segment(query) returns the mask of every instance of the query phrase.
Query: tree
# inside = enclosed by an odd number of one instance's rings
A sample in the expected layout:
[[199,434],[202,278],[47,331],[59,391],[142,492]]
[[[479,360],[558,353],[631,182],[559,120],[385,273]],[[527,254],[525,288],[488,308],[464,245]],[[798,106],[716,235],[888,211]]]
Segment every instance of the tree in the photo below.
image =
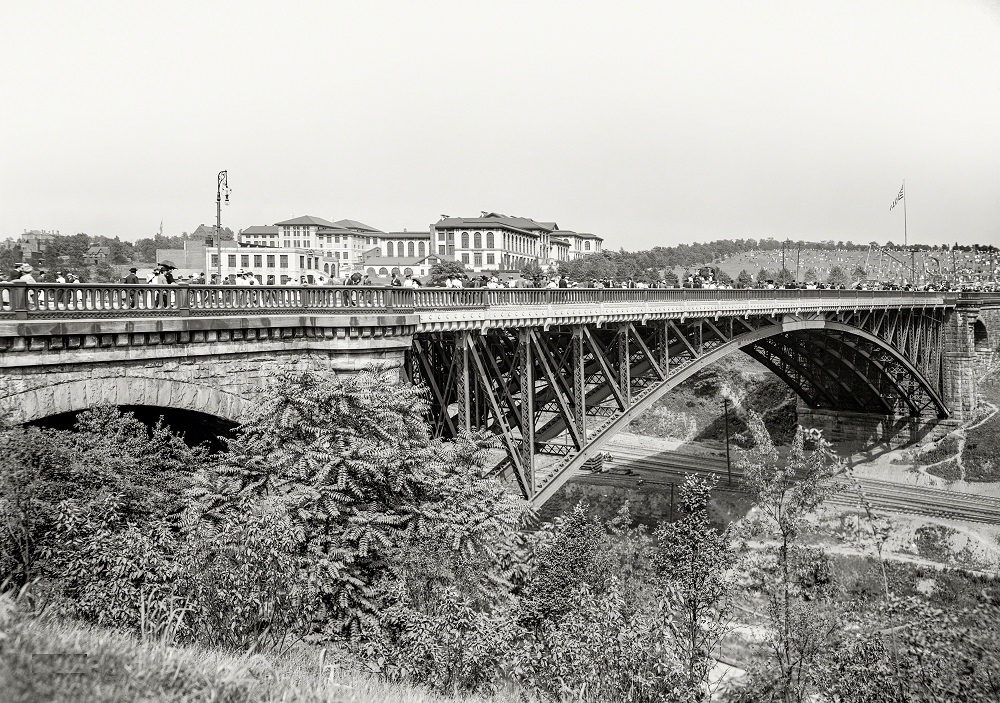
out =
[[768,280],[773,280],[774,278],[773,274],[766,268],[762,268],[758,273],[756,281],[759,284],[761,284]]
[[718,269],[717,278],[717,283],[724,285],[732,285],[733,281],[732,277],[722,269]]
[[735,590],[736,553],[732,545],[732,535],[729,527],[720,533],[711,526],[708,508],[714,483],[695,476],[688,476],[680,488],[680,506],[684,516],[672,523],[665,523],[657,531],[653,561],[658,572],[674,590],[675,619],[672,624],[675,645],[680,659],[686,666],[688,684],[694,689],[703,688],[713,662],[711,654],[728,631],[727,617]]
[[750,288],[753,284],[753,277],[743,268],[738,275],[736,281],[736,287],[742,289]]
[[458,261],[454,261],[440,260],[430,268],[431,286],[442,286],[448,277],[460,277],[468,273],[465,265]]
[[779,285],[784,285],[796,282],[793,274],[786,268],[782,268],[778,273],[775,278],[775,282]]
[[454,443],[432,441],[423,418],[427,405],[424,390],[395,380],[384,367],[374,366],[350,377],[327,380],[308,374],[284,374],[275,379],[263,403],[252,411],[216,467],[208,467],[198,476],[192,520],[219,523],[243,509],[246,500],[274,500],[300,535],[296,570],[307,577],[318,598],[311,606],[313,625],[321,635],[378,638],[381,626],[379,616],[401,590],[398,555],[424,542],[447,545],[447,550],[481,562],[480,578],[492,577],[493,536],[507,534],[518,527],[527,508],[524,501],[508,493],[498,479],[485,476],[486,439],[465,437]]
[[868,273],[864,267],[860,265],[856,265],[851,274],[851,278],[855,281],[860,281],[868,279]]
[[815,592],[816,580],[808,578],[822,558],[819,554],[798,544],[801,529],[809,515],[823,502],[830,490],[828,479],[834,475],[838,461],[829,444],[817,433],[797,427],[787,458],[782,460],[760,416],[749,410],[747,417],[751,446],[738,452],[737,466],[744,474],[743,484],[755,505],[757,515],[746,524],[753,535],[763,535],[775,542],[764,549],[758,568],[761,589],[767,600],[771,631],[769,639],[770,666],[757,674],[756,680],[776,699],[785,703],[806,700],[812,685],[811,671],[836,629],[836,621],[812,605],[819,593]]
[[804,273],[803,281],[816,281],[818,277],[816,269],[810,266]]
[[841,286],[845,287],[850,286],[852,282],[843,268],[839,265],[834,265],[831,269],[826,281],[831,285],[839,287]]
[[544,273],[537,261],[533,260],[528,260],[520,267],[520,272],[523,277],[529,280],[537,280],[543,277]]

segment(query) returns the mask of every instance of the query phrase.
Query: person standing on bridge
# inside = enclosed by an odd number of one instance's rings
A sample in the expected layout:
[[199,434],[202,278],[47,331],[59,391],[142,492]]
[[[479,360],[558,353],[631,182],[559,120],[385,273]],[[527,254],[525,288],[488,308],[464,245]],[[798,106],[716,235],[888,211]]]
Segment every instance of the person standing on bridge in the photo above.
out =
[[[137,273],[137,268],[132,267],[124,278],[122,283],[129,285],[138,285],[140,282]],[[130,309],[136,308],[136,292],[133,290],[128,290],[127,297]]]

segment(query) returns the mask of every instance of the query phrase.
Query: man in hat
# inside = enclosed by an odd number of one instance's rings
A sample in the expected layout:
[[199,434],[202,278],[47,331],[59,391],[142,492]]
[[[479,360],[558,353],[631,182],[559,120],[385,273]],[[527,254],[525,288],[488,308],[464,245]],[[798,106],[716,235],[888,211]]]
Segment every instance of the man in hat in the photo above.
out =
[[[125,284],[132,285],[136,285],[140,283],[140,281],[137,275],[137,268],[133,267],[129,269],[129,273],[124,277],[123,282]],[[128,294],[129,308],[136,308],[136,292],[133,290],[129,290]]]

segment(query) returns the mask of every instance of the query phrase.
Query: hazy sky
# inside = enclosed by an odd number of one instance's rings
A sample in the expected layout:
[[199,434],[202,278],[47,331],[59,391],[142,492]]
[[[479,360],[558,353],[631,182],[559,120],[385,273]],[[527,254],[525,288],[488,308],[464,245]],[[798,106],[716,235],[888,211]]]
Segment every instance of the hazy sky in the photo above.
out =
[[167,235],[215,222],[216,172],[227,168],[233,196],[222,223],[236,229],[304,214],[360,220],[384,230],[425,229],[441,215],[476,216],[482,210],[556,221],[562,228],[599,233],[609,247],[633,249],[726,237],[903,241],[903,211],[888,209],[905,177],[909,241],[1000,243],[1000,0],[621,1],[297,2],[139,2],[0,0],[0,238],[35,228],[135,238],[155,233],[162,218]]

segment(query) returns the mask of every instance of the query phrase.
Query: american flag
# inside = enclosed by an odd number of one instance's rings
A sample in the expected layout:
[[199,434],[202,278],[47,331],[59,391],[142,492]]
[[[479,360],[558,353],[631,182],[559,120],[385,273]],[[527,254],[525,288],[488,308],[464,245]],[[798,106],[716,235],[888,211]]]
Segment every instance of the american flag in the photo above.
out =
[[898,194],[892,203],[890,207],[890,212],[900,201],[904,199],[904,186],[902,186]]

